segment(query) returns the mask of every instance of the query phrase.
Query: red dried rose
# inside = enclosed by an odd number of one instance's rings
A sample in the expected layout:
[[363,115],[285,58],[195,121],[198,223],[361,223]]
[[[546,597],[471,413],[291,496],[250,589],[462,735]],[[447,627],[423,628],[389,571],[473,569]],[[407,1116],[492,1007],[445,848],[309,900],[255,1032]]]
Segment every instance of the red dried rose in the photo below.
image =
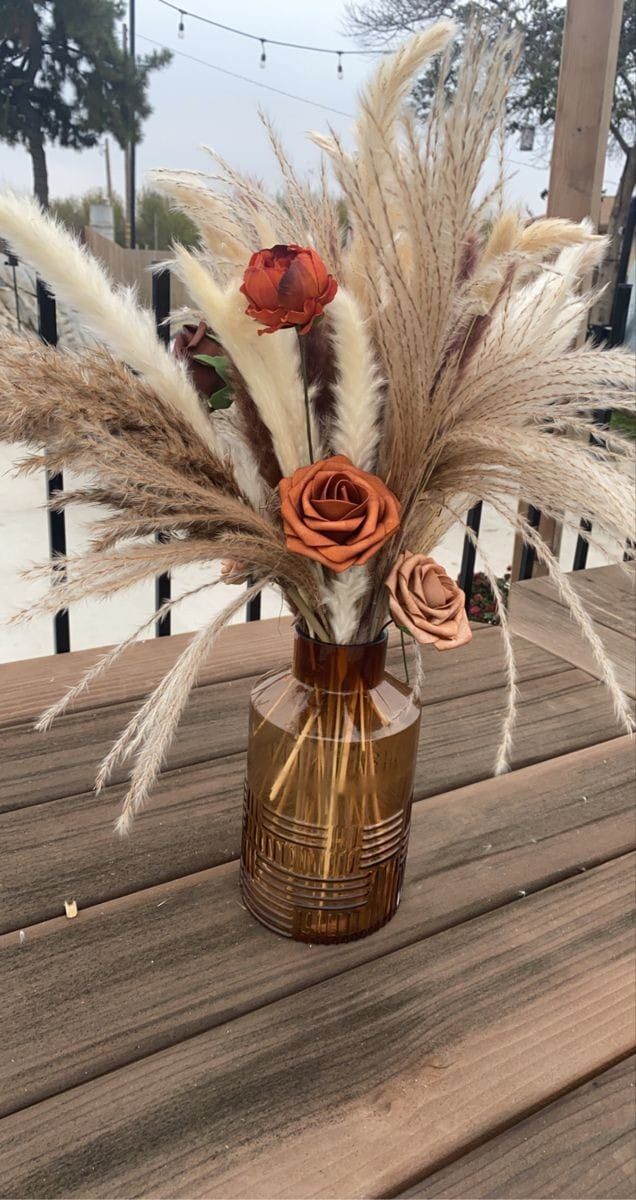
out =
[[266,327],[258,334],[271,333],[282,329],[295,327],[300,334],[306,334],[334,297],[338,286],[334,277],[329,274],[323,261],[313,249],[292,245],[276,245],[253,254],[245,271],[241,291],[248,300],[247,314]]

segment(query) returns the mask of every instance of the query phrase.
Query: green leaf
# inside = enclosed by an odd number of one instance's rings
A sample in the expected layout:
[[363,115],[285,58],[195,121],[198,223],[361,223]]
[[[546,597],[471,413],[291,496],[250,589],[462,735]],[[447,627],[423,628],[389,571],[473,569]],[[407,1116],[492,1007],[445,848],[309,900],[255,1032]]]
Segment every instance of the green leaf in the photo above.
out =
[[195,361],[212,367],[224,382],[226,385],[230,383],[229,366],[229,360],[224,356],[211,356],[204,354],[192,356]]
[[230,387],[226,385],[214,393],[208,398],[207,402],[210,409],[214,411],[229,408],[233,402],[234,397]]

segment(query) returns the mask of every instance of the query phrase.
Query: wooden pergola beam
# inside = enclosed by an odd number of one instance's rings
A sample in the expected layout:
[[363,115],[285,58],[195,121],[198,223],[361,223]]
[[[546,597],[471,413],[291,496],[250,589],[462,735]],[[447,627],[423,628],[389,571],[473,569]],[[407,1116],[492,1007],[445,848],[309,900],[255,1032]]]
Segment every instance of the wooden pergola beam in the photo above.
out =
[[547,214],[579,221],[588,216],[598,226],[603,178],[606,158],[624,0],[567,0],[558,87],[555,125],[550,174]]
[[[550,172],[547,215],[579,221],[589,216],[598,228],[603,178],[606,158],[624,0],[568,0],[565,17],[558,86],[555,125]],[[561,525],[554,520],[542,517],[538,531],[549,547],[558,554],[561,541]],[[518,579],[523,540],[517,535],[513,557],[512,580]],[[532,573],[536,576],[545,574],[545,568],[536,562]],[[525,513],[528,507],[522,504],[521,511]]]

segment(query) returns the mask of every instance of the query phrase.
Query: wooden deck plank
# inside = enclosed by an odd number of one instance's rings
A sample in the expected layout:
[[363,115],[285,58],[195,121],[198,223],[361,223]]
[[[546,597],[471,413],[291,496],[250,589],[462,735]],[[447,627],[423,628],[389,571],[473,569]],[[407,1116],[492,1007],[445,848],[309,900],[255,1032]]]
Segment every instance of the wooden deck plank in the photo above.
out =
[[[47,706],[66,692],[110,647],[106,646],[59,655],[54,655],[0,664],[0,728],[34,721]],[[289,662],[293,640],[292,618],[282,617],[226,627],[220,634],[208,661],[202,666],[199,685],[263,673]],[[144,697],[160,680],[190,642],[192,634],[184,633],[165,638],[150,638],[135,644],[84,692],[78,695],[74,711],[83,711]],[[389,632],[389,646],[399,643],[399,632],[393,628]],[[483,626],[475,626],[475,634],[492,636],[493,631]]]
[[[630,637],[632,641],[636,640],[636,562],[616,564],[569,573],[568,579],[584,604],[595,623],[617,631]],[[546,591],[555,594],[552,587],[545,578],[542,582]]]
[[[109,646],[0,664],[0,727],[31,721],[79,679],[84,672],[96,662]],[[212,655],[201,671],[200,683],[216,682],[271,670],[288,657],[292,640],[291,618],[282,617],[227,627],[220,634]],[[163,638],[151,638],[135,644],[77,700],[77,712],[141,697],[154,687],[191,640],[190,633]]]
[[[619,565],[570,574],[570,581],[588,609],[615,669],[620,686],[632,697],[636,696],[636,593],[634,589],[635,575],[630,563],[628,571]],[[550,579],[539,578],[512,585],[510,602],[511,627],[515,633],[561,656],[574,665],[598,677],[599,671],[587,642],[582,636],[567,607],[559,599]]]
[[[131,836],[123,841],[112,831],[125,789],[114,786],[98,797],[88,792],[0,814],[0,842],[4,848],[4,886],[0,891],[0,930],[10,929],[60,913],[65,896],[73,895],[81,907],[236,857],[240,839],[244,759],[241,752],[167,772],[159,781],[149,809],[138,817]],[[620,733],[603,686],[577,671],[566,671],[542,680],[529,680],[520,684],[520,707],[512,764],[518,768],[608,740]],[[491,775],[505,707],[505,693],[498,689],[475,702],[472,694],[426,707],[417,761],[416,796],[421,798],[474,783]],[[216,721],[226,720],[225,734],[230,733],[228,710],[219,717],[200,711],[197,724],[185,728],[169,761],[173,764],[206,748]],[[245,743],[246,713],[235,709],[237,726],[236,745]],[[78,785],[90,783],[95,765],[86,757]],[[47,787],[46,762],[38,762],[41,789]],[[60,755],[60,778],[68,780]],[[26,784],[17,776],[16,789]]]
[[[552,597],[533,590],[526,591],[525,582],[511,601],[511,627],[516,634],[553,651],[557,649],[560,656],[570,663],[598,678],[600,673],[588,643],[584,640],[568,611]],[[631,697],[636,697],[636,662],[634,641],[626,635],[604,626],[597,627],[605,649],[613,665],[620,686]],[[531,583],[545,582],[541,578]]]
[[[257,924],[241,906],[236,864],[209,871],[84,911],[74,920],[62,918],[26,930],[22,942],[16,933],[0,938],[0,969],[6,980],[5,1025],[13,1034],[0,1051],[3,1113],[76,1084],[359,964],[383,955],[636,847],[636,831],[632,802],[632,749],[625,738],[419,803],[415,808],[404,899],[394,920],[374,936],[346,946],[308,948],[274,936]],[[70,982],[79,999],[60,1003]]]
[[[634,863],[629,856],[384,957],[5,1118],[0,1125],[1,1194],[24,1197],[162,1197],[251,1198],[356,1197],[392,1193],[510,1121],[517,1119],[632,1050],[634,987],[629,919]],[[81,988],[70,985],[63,997],[71,1030],[74,1009],[83,1003]],[[135,1008],[137,962],[130,961],[129,1007]],[[200,948],[193,939],[182,946],[182,962],[194,960]],[[309,959],[317,948],[295,947]],[[184,986],[180,1004],[189,1005],[188,988]]]
[[636,1192],[636,1140],[634,1136],[636,1113],[636,1059],[631,1056],[530,1117],[404,1192],[400,1196],[425,1200],[519,1200],[567,1197],[577,1197],[591,1200],[632,1200]]
[[[137,700],[63,715],[47,733],[37,733],[29,723],[4,729],[0,747],[0,812],[91,790],[97,766],[139,705]],[[198,687],[193,690],[168,760],[170,769],[214,759],[243,750],[246,744],[249,694],[259,675],[251,675]],[[427,700],[434,704],[455,697],[473,696],[489,687],[499,688],[504,680],[499,631],[492,629],[479,634],[458,656],[443,656],[432,648],[428,657]],[[568,671],[569,664],[520,638],[517,644],[520,680],[541,679]],[[397,673],[401,659],[400,650],[390,650],[390,662]],[[127,777],[124,768],[114,775],[114,783]]]
[[[583,603],[595,624],[625,635],[632,640],[636,640],[636,563],[621,563],[569,573],[568,580]],[[549,598],[562,605],[552,581],[545,576],[513,585],[513,594],[518,595],[521,590]],[[527,589],[525,582],[530,585]]]
[[[44,708],[77,681],[78,677],[100,657],[106,647],[0,664],[0,727],[34,720]],[[291,618],[283,617],[228,627],[221,633],[209,662],[203,667],[200,682],[204,684],[263,672],[288,659],[292,639]],[[159,680],[190,640],[191,634],[180,634],[167,639],[148,639],[132,646],[107,674],[98,679],[77,701],[77,711],[137,698],[147,693]],[[626,570],[613,566],[572,573],[569,577],[595,620],[633,638],[634,623],[633,567]],[[554,591],[545,579],[531,580],[523,587],[538,594],[554,596]],[[443,655],[444,671],[451,666],[448,655]],[[479,635],[492,631],[478,630]],[[512,596],[519,590],[515,584]]]

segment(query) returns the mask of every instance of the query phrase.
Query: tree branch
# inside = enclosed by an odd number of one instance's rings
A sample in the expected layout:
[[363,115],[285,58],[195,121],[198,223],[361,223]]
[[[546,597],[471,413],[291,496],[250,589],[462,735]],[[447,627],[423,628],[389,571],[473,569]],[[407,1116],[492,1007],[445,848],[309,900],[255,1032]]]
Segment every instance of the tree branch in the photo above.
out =
[[633,86],[629,77],[624,71],[620,70],[619,69],[617,77],[625,87],[630,97],[635,108],[636,108],[636,88]]
[[612,135],[625,155],[628,157],[631,149],[629,144],[622,134],[619,127],[612,121],[610,124],[610,131]]

